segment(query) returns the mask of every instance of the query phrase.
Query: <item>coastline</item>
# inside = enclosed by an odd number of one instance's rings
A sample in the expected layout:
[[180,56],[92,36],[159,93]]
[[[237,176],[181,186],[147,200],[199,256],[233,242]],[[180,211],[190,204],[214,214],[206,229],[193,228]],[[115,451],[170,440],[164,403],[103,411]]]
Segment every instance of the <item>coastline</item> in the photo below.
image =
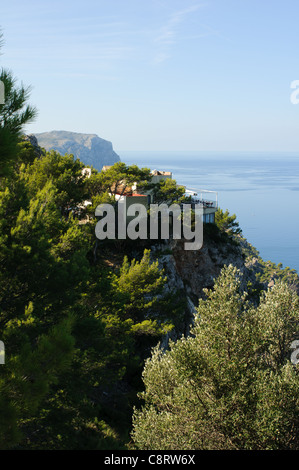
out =
[[297,234],[299,230],[299,158],[296,152],[198,152],[190,151],[182,152],[118,151],[121,160],[129,164],[172,171],[174,179],[180,184],[193,188],[199,188],[217,191],[219,199],[219,208],[228,209],[231,214],[235,213],[245,238],[257,249],[264,260],[282,264],[299,272],[299,244]]

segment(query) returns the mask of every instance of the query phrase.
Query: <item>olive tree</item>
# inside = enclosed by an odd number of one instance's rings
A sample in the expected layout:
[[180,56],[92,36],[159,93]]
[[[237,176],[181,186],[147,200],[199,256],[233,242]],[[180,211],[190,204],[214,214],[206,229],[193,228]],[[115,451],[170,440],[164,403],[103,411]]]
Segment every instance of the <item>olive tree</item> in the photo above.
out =
[[298,449],[299,402],[298,393],[299,380],[298,367],[291,360],[291,344],[299,335],[298,325],[299,311],[298,296],[283,283],[279,281],[261,297],[258,308],[253,308],[240,288],[240,273],[235,267],[224,267],[212,290],[206,292],[208,298],[199,301],[196,318],[190,335],[170,344],[168,349],[164,352],[157,346],[146,363],[143,373],[145,390],[141,395],[143,406],[134,411],[132,437],[136,448],[154,450],[239,449],[256,450],[281,449]]

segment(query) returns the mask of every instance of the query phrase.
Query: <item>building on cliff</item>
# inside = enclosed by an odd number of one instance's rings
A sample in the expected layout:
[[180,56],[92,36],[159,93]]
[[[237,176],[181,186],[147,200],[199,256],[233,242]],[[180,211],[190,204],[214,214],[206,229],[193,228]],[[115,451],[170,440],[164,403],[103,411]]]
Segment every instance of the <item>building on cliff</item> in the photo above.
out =
[[[215,214],[218,208],[218,192],[202,189],[198,190],[188,189],[185,186],[185,195],[190,201],[193,208],[199,206],[203,208],[203,223],[215,223]],[[131,186],[119,186],[115,196],[116,201],[120,204],[126,202],[126,206],[127,210],[132,204],[141,204],[148,210],[151,204],[155,203],[153,196],[153,189],[138,189],[138,184],[135,183]],[[168,171],[154,169],[151,173],[151,177],[150,184],[157,184],[167,179],[172,179],[172,172]],[[109,166],[105,166],[101,171],[105,171],[111,167]],[[127,215],[127,223],[133,218]]]

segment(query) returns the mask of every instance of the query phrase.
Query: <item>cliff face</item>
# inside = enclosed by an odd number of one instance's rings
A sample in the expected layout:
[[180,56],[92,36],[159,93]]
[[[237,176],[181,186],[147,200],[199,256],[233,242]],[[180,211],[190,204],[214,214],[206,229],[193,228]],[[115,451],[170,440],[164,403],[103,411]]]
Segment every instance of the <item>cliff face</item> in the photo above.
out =
[[168,342],[169,337],[175,340],[183,334],[188,334],[190,326],[193,322],[194,316],[199,299],[205,296],[203,289],[213,287],[215,279],[219,276],[221,269],[226,265],[232,264],[243,272],[244,276],[243,282],[245,286],[250,276],[250,271],[245,267],[244,258],[241,246],[235,244],[225,243],[219,243],[207,238],[201,250],[191,251],[184,250],[184,240],[173,240],[157,246],[152,246],[151,249],[153,259],[158,259],[160,268],[164,270],[167,280],[165,291],[174,293],[178,302],[184,300],[185,306],[184,319],[176,329],[171,331],[162,341],[162,347],[166,347]]
[[241,289],[248,290],[248,284],[251,284],[251,302],[257,303],[259,296],[258,292],[272,286],[277,279],[284,279],[295,292],[299,293],[299,276],[295,273],[287,272],[272,264],[270,270],[268,262],[264,262],[258,255],[255,249],[244,239],[240,236],[237,244],[230,240],[223,240],[206,237],[202,249],[195,251],[184,251],[184,240],[174,240],[151,248],[153,257],[159,259],[159,264],[167,277],[166,291],[176,292],[177,300],[185,298],[185,306],[184,321],[178,329],[172,332],[164,338],[162,346],[166,346],[169,338],[175,339],[183,334],[188,334],[189,328],[193,321],[199,298],[205,298],[204,288],[211,289],[224,266],[233,265],[239,269],[242,275],[241,280]]
[[182,241],[176,241],[173,247],[173,255],[177,270],[186,287],[187,291],[194,297],[198,298],[202,297],[204,288],[212,288],[215,280],[219,275],[222,268],[226,265],[231,264],[244,271],[244,258],[241,250],[239,246],[234,246],[227,244],[218,244],[212,241],[206,241],[201,249],[196,251],[188,251],[184,250]]
[[78,158],[86,165],[90,165],[100,171],[104,165],[112,165],[120,160],[119,156],[114,152],[112,143],[99,137],[95,134],[87,134],[62,131],[53,131],[49,132],[39,133],[35,134],[37,138],[39,146],[44,148],[48,151],[52,149],[57,151],[63,155],[66,153],[71,154]]
[[37,157],[40,157],[42,153],[42,150],[38,143],[36,136],[32,134],[28,134],[30,135],[23,135],[21,139],[24,142],[29,142],[32,146],[34,149],[35,153]]
[[[281,279],[288,283],[289,287],[299,294],[299,278],[297,273],[282,269],[270,262],[266,262],[261,259],[255,249],[243,237],[238,237],[238,244],[229,239],[223,240],[206,237],[202,249],[195,251],[184,251],[184,240],[173,240],[157,247],[152,247],[153,257],[159,259],[159,264],[167,277],[166,291],[176,292],[177,300],[185,298],[185,319],[179,330],[170,332],[170,338],[175,339],[182,334],[188,334],[189,328],[193,321],[199,299],[205,297],[204,289],[211,289],[224,266],[233,265],[241,271],[241,288],[248,292],[248,284],[251,285],[251,301],[254,303],[258,302],[259,292],[273,286],[277,279]],[[163,345],[167,345],[169,335],[164,338]]]
[[[172,240],[169,244],[159,247],[163,255],[158,258],[161,268],[163,268],[168,278],[168,289],[175,288],[180,289],[184,289],[187,295],[189,296],[193,303],[197,303],[198,299],[204,296],[203,288],[212,288],[215,280],[219,275],[222,268],[226,265],[232,264],[242,271],[247,279],[249,273],[244,262],[244,257],[240,246],[227,243],[218,243],[212,240],[206,240],[201,250],[191,251],[184,250],[184,241],[180,240]],[[154,256],[157,248],[152,248]],[[166,254],[163,253],[164,248]]]

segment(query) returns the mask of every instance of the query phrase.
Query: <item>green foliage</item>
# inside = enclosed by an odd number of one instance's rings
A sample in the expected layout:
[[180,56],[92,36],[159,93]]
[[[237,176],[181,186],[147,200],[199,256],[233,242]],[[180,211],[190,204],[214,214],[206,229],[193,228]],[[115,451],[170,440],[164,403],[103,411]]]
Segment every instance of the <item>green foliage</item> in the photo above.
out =
[[236,214],[230,215],[228,209],[224,212],[222,209],[218,208],[215,214],[215,222],[218,228],[223,232],[227,233],[228,235],[237,234],[241,233],[242,231],[239,226],[239,224],[236,220]]
[[299,276],[295,269],[291,269],[290,267],[283,267],[282,263],[277,264],[269,260],[266,261],[261,258],[257,249],[250,244],[245,238],[240,235],[237,236],[239,245],[241,246],[247,268],[252,269],[254,273],[254,280],[251,287],[258,292],[264,290],[265,286],[270,285],[279,280],[284,282],[295,291],[299,292]]
[[[105,172],[91,171],[91,177],[87,178],[82,171],[85,165],[71,155],[61,155],[57,152],[38,151],[27,141],[22,141],[22,126],[35,117],[35,110],[26,103],[30,89],[17,88],[12,75],[3,70],[0,78],[5,84],[5,105],[0,105],[0,149],[1,163],[0,196],[0,339],[5,343],[6,363],[0,369],[0,449],[120,449],[127,442],[133,403],[135,402],[144,358],[159,338],[173,327],[167,316],[159,318],[159,313],[169,301],[162,291],[165,280],[157,264],[150,259],[150,251],[145,252],[140,261],[125,258],[119,273],[112,267],[108,268],[101,262],[97,263],[93,255],[95,242],[93,212],[95,205],[101,202],[114,201],[116,192],[123,192],[135,182],[142,184],[150,178],[150,170],[118,163]],[[85,200],[92,201],[90,212],[84,206]]]
[[[94,263],[91,254],[95,240],[94,223],[79,224],[76,216],[77,208],[84,200],[103,201],[107,198],[107,185],[102,184],[103,174],[92,171],[93,184],[82,174],[83,164],[71,155],[62,156],[54,151],[37,154],[29,142],[19,142],[14,169],[8,178],[2,178],[0,192],[0,257],[2,268],[0,275],[0,336],[6,346],[6,365],[0,369],[0,387],[3,391],[0,402],[0,413],[3,417],[3,423],[0,427],[0,448],[51,449],[122,448],[128,437],[132,408],[139,387],[143,361],[152,346],[173,327],[169,318],[159,314],[170,301],[162,292],[165,280],[157,264],[150,259],[150,252],[146,251],[139,261],[125,258],[119,272]],[[147,172],[121,165],[128,180],[145,177]]]
[[[38,151],[27,141],[22,140],[22,127],[34,118],[36,111],[27,102],[30,90],[22,86],[18,88],[12,74],[3,70],[0,76],[5,85],[5,104],[0,106],[0,339],[5,345],[5,364],[0,366],[0,449],[126,449],[130,438],[133,406],[138,404],[137,392],[142,389],[141,372],[152,348],[177,326],[182,327],[186,293],[166,291],[164,273],[144,245],[97,243],[94,231],[94,208],[104,202],[114,203],[116,194],[123,194],[137,181],[139,190],[152,188],[157,202],[184,202],[184,189],[170,179],[150,187],[151,170],[119,162],[101,173],[92,168],[90,179],[83,174],[84,165],[72,155],[61,155],[57,152]],[[239,273],[231,267],[224,271],[205,301],[200,301],[196,320],[190,336],[172,343],[164,354],[156,347],[143,372],[145,408],[134,413],[134,438],[136,447],[152,449],[241,448],[275,449],[298,448],[298,377],[296,369],[289,361],[289,344],[298,332],[298,296],[280,281],[294,279],[293,271],[267,263],[257,280],[262,284],[268,276],[279,280],[261,299],[255,311],[240,291]],[[209,237],[223,242],[225,234],[238,235],[240,231],[235,217],[218,210],[217,226],[205,231]],[[112,260],[105,257],[109,247],[114,250]],[[93,203],[86,208],[85,201]]]
[[[130,264],[126,255],[118,274],[111,275],[111,285],[105,297],[103,312],[105,320],[109,319],[109,326],[113,322],[113,332],[120,340],[124,335],[131,340],[129,349],[134,349],[133,355],[137,360],[135,368],[130,365],[131,375],[141,374],[141,361],[148,356],[151,347],[164,335],[171,331],[174,326],[173,322],[177,321],[175,314],[169,315],[167,308],[171,303],[172,300],[168,294],[163,293],[163,288],[165,284],[166,280],[158,265],[158,261],[152,261],[150,257],[150,251],[145,249],[142,257],[140,261],[133,259]],[[105,312],[109,311],[109,317]],[[115,313],[111,315],[112,310]]]
[[86,177],[81,173],[84,167],[83,163],[72,155],[67,155],[62,156],[57,152],[53,150],[50,152],[46,152],[42,158],[36,158],[32,164],[28,166],[24,172],[24,177],[27,182],[30,196],[33,196],[36,192],[44,187],[50,180],[56,188],[57,192],[57,196],[55,202],[60,209],[61,213],[65,215],[68,213],[68,209],[71,209],[83,201],[87,195],[85,186],[86,184]]
[[123,314],[128,317],[135,319],[141,318],[144,314],[145,310],[148,311],[154,306],[157,301],[157,294],[161,293],[166,280],[163,276],[158,265],[158,261],[151,262],[150,257],[150,250],[145,250],[142,258],[140,262],[133,260],[130,264],[126,256],[120,271],[120,276],[114,276],[112,284],[115,294],[119,296],[122,300],[126,310]]
[[2,69],[0,75],[0,81],[3,81],[5,92],[5,103],[0,105],[0,177],[9,174],[11,166],[17,157],[17,145],[24,125],[35,119],[37,113],[35,108],[26,103],[30,94],[30,88],[26,88],[22,86],[17,87],[16,82],[11,72],[6,70]]
[[186,202],[184,199],[185,187],[178,185],[176,181],[172,179],[168,178],[160,181],[158,183],[148,184],[147,189],[151,190],[153,195],[154,203],[159,204],[165,203],[170,204],[175,203],[179,203],[184,200]]
[[[128,166],[123,162],[117,162],[112,166],[104,171],[101,172],[98,178],[102,192],[109,192],[114,198],[117,193],[121,195],[135,183],[139,183],[139,186],[145,185],[150,178],[150,169],[146,168],[141,169],[136,165],[132,165]],[[91,184],[94,184],[94,180],[93,180]]]
[[237,449],[298,449],[298,371],[290,361],[290,343],[298,334],[299,301],[297,295],[280,281],[262,297],[259,308],[255,309],[248,303],[240,289],[240,273],[231,266],[224,269],[215,284],[214,290],[207,292],[207,300],[200,300],[196,320],[190,336],[171,344],[170,349],[163,353],[157,346],[154,350],[151,359],[147,360],[143,375],[145,391],[142,395],[145,404],[141,410],[135,410],[132,437],[137,448],[154,450]]
[[[2,368],[0,378],[0,389],[1,393],[0,406],[1,419],[0,434],[0,449],[8,449],[15,445],[22,437],[21,422],[36,413],[44,397],[49,391],[51,385],[57,382],[59,376],[69,365],[72,359],[74,340],[71,334],[71,324],[70,320],[64,320],[53,327],[46,333],[38,335],[35,347],[31,345],[29,337],[34,318],[27,318],[30,312],[26,311],[24,320],[6,322],[6,327],[2,334],[4,342],[9,346],[5,368]],[[16,335],[21,342],[19,347],[13,345]],[[18,331],[21,327],[22,332]]]
[[[18,146],[17,163],[7,178],[2,178],[0,190],[0,336],[6,347],[6,364],[0,368],[0,449],[122,449],[129,440],[132,409],[137,403],[137,391],[142,390],[141,375],[144,362],[153,347],[182,320],[183,298],[176,293],[164,292],[165,276],[147,248],[140,256],[130,257],[119,251],[120,267],[105,264],[105,244],[100,245],[98,263],[92,257],[95,240],[94,223],[79,224],[75,208],[85,200],[106,201],[109,190],[102,182],[102,174],[92,171],[93,185],[82,174],[83,164],[71,156],[45,151],[37,157],[29,143]],[[287,311],[295,318],[297,304],[287,289],[277,290],[276,307],[282,298],[286,299],[286,308],[269,308],[274,297],[264,298],[257,312],[253,311],[238,292],[238,285],[221,277],[208,303],[200,303],[199,316],[191,337],[177,342],[165,355],[159,356],[157,377],[151,371],[155,360],[148,362],[145,371],[146,387],[159,390],[159,406],[146,397],[147,404],[141,419],[135,417],[136,446],[174,448],[181,446],[207,448],[284,448],[288,438],[294,448],[292,431],[288,428],[287,419],[296,428],[292,420],[297,406],[295,399],[296,378],[285,359],[294,329],[293,319],[288,323]],[[223,355],[223,334],[230,350]],[[170,361],[165,370],[161,368],[165,357]],[[181,356],[172,362],[176,350]],[[275,339],[275,331],[282,331],[281,336]],[[207,418],[203,417],[203,409],[208,409]],[[155,439],[147,429],[154,429]],[[210,425],[211,433],[205,434]]]
[[17,147],[18,151],[17,149],[18,160],[24,164],[31,164],[38,156],[39,158],[39,153],[33,148],[32,144],[28,141],[24,140],[26,141],[22,141],[18,142]]

